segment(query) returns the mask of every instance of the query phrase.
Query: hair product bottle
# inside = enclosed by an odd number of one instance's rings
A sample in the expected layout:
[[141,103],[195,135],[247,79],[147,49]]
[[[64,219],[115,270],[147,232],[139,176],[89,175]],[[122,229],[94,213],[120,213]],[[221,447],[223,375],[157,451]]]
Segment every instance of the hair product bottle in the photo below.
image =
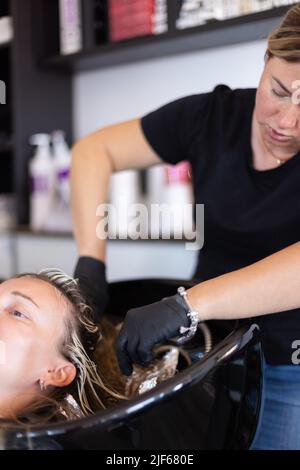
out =
[[36,146],[36,149],[34,155],[29,164],[29,172],[31,185],[30,204],[30,223],[31,229],[35,231],[44,229],[47,223],[53,201],[55,188],[55,179],[53,159],[52,157],[50,145],[50,136],[47,134],[35,134],[30,139],[30,144]]
[[56,181],[58,194],[60,198],[67,207],[70,203],[70,176],[71,154],[70,150],[65,139],[65,134],[62,130],[57,130],[52,133],[52,144],[53,150],[54,164],[56,176]]

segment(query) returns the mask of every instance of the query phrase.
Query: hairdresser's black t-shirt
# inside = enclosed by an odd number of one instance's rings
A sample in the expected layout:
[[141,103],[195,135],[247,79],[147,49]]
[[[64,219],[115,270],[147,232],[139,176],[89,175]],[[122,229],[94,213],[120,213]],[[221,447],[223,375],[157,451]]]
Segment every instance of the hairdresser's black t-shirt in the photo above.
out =
[[[195,202],[204,205],[204,246],[199,252],[198,262],[194,277],[199,280],[206,280],[251,264],[300,240],[300,151],[283,165],[274,169],[263,171],[255,170],[252,165],[251,132],[252,117],[255,103],[256,89],[233,89],[221,83],[210,92],[181,98],[162,107],[142,117],[142,128],[146,138],[154,150],[167,163],[174,164],[187,159],[192,167]],[[254,318],[262,327],[264,353],[268,363],[278,364],[291,363],[293,341],[300,338],[300,309]]]

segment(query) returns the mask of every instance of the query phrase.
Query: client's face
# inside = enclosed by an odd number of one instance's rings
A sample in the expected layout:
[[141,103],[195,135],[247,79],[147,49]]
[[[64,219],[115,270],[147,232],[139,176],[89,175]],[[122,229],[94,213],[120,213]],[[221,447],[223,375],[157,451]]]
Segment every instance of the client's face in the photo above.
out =
[[56,386],[62,387],[71,383],[76,374],[75,367],[64,358],[59,351],[59,347],[66,332],[66,324],[67,316],[71,314],[68,302],[57,289],[44,281],[28,277],[7,280],[0,285],[0,415],[4,416],[13,399],[15,404],[14,408],[21,407],[30,402],[35,395],[40,392],[40,382],[44,383],[45,387]]

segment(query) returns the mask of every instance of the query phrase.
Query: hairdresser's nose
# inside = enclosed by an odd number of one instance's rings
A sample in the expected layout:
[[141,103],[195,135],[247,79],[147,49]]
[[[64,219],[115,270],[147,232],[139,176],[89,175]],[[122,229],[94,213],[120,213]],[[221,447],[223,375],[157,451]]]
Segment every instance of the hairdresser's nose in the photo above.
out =
[[292,102],[283,107],[280,114],[278,122],[279,129],[278,130],[280,133],[280,130],[285,131],[285,135],[295,136],[295,129],[299,129],[300,119],[300,106]]

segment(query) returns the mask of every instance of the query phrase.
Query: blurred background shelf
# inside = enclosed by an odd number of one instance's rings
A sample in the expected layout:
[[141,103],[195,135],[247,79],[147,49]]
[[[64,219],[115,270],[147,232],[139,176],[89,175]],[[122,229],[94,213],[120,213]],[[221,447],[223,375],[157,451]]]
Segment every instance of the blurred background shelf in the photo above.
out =
[[[39,231],[33,231],[30,226],[24,225],[18,225],[8,231],[8,233],[22,235],[20,234],[27,235],[32,237],[36,237],[65,238],[73,238],[74,236],[72,232],[66,231],[43,230]],[[138,242],[143,242],[147,243],[152,242],[154,243],[159,242],[168,242],[187,243],[191,243],[195,241],[195,238],[188,239],[183,237],[182,239],[176,238],[172,235],[168,238],[164,238],[161,236],[152,239],[150,234],[148,239],[139,239],[135,240],[130,238],[125,239],[118,236],[114,238],[107,239],[111,242],[129,242],[133,243]]]
[[[108,43],[92,47],[84,47],[82,51],[74,54],[66,55],[55,54],[51,55],[43,54],[38,61],[40,65],[51,68],[61,68],[73,71],[85,70],[116,65],[167,56],[186,53],[209,48],[262,39],[266,38],[269,31],[278,24],[278,20],[287,10],[288,6],[282,6],[237,17],[221,20],[213,20],[203,25],[182,29],[177,29],[174,24],[173,2],[169,9],[169,27],[168,32],[156,35],[152,35],[128,39],[115,43]],[[53,38],[53,43],[57,44],[57,39]]]

